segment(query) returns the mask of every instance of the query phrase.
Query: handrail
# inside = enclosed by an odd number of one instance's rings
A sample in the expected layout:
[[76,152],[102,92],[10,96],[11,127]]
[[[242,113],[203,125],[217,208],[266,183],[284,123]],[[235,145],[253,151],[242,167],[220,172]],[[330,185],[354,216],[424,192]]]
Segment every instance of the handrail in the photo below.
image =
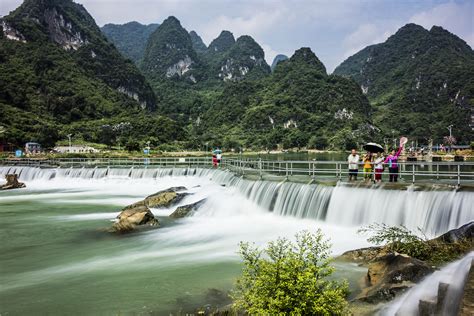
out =
[[[253,173],[260,176],[267,175],[275,175],[288,177],[295,176],[308,176],[314,179],[323,177],[341,179],[348,176],[348,161],[287,160],[266,160],[255,158],[240,159],[231,157],[222,160],[221,167],[242,175]],[[143,157],[139,158],[133,157],[123,158],[51,158],[47,159],[29,158],[0,158],[0,165],[11,166],[56,167],[146,167],[185,167],[212,168],[212,157],[167,157],[161,158]],[[399,161],[399,177],[415,183],[420,180],[444,180],[453,181],[459,185],[463,182],[474,181],[474,162],[449,162],[443,161],[439,162]],[[360,169],[359,175],[363,176],[367,173]],[[373,177],[374,170],[370,173]],[[359,163],[360,167],[365,163]],[[385,170],[384,175],[389,174]]]
[[[54,162],[77,162],[100,161],[114,162],[117,161],[141,161],[145,160],[163,162],[189,163],[191,161],[211,161],[211,157],[162,157],[158,158],[154,157],[129,157],[125,158],[0,158],[0,165],[5,164],[5,162],[35,162],[39,163]],[[239,159],[233,158],[226,158],[225,161],[237,161],[271,163],[282,163],[305,164],[309,163],[326,164],[332,164],[336,163],[343,164],[348,164],[348,161],[307,160],[269,160],[250,158]],[[474,166],[474,161],[466,161],[462,162],[452,161],[438,161],[434,162],[424,161],[398,161],[397,164],[402,165],[427,165],[431,164],[436,165],[459,165],[457,164]],[[364,165],[363,161],[357,164]]]

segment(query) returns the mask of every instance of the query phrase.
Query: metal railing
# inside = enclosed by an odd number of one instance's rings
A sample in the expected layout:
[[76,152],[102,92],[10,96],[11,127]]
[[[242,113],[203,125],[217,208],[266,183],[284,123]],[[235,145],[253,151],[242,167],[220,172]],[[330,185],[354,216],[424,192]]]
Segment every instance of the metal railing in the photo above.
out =
[[[305,176],[315,180],[345,180],[349,177],[348,162],[342,161],[320,161],[310,160],[306,161],[247,159],[228,158],[222,160],[219,168],[227,169],[237,174],[244,175],[256,175],[261,177],[269,175],[288,178],[292,177]],[[211,157],[188,157],[148,158],[54,158],[46,159],[24,158],[8,158],[0,159],[0,165],[9,166],[54,167],[69,168],[86,167],[107,167],[111,168],[118,167],[157,168],[163,167],[174,168],[213,168]],[[405,182],[430,182],[437,181],[457,184],[468,183],[474,183],[474,162],[398,162],[399,168],[398,177]],[[389,173],[386,167],[383,176],[383,181],[388,180]],[[361,163],[358,174],[360,178],[367,174],[363,172]],[[375,174],[374,170],[370,174],[373,180]]]
[[205,157],[190,157],[180,158],[176,157],[158,158],[149,158],[145,157],[143,158],[50,158],[46,159],[32,158],[10,158],[0,159],[0,165],[9,166],[20,166],[43,167],[134,167],[145,167],[149,166],[154,167],[209,167],[212,163],[211,158]]
[[[283,176],[287,178],[298,176],[307,176],[314,180],[318,179],[321,180],[333,179],[342,180],[348,179],[349,175],[348,162],[340,161],[294,161],[254,160],[226,159],[222,164],[227,168],[239,174],[256,174],[260,176],[269,175]],[[400,179],[405,182],[429,182],[438,181],[459,184],[464,183],[474,183],[474,162],[398,162],[399,169],[397,174]],[[360,178],[368,175],[372,181],[375,177],[375,172],[374,168],[370,173],[365,173],[362,168],[363,163],[359,163],[359,169],[358,174]],[[388,180],[389,176],[388,168],[387,164],[382,174],[383,180]]]

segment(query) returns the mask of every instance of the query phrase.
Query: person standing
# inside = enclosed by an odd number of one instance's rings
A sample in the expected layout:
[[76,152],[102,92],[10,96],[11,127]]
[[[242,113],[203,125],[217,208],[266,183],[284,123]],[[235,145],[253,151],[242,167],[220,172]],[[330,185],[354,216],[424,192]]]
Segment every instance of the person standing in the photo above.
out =
[[355,180],[356,181],[357,180],[358,170],[359,156],[357,153],[356,149],[352,149],[351,152],[351,153],[348,157],[347,162],[348,160],[349,177],[349,181]]
[[399,169],[397,162],[398,162],[398,158],[403,148],[403,145],[401,145],[396,152],[393,149],[391,152],[384,162],[387,164],[388,162],[389,172],[389,182],[396,182],[398,181],[398,177]]
[[364,178],[368,183],[372,178],[373,156],[371,152],[367,152],[364,156],[363,159],[364,164],[363,166]]
[[218,162],[216,154],[213,154],[212,157],[212,164],[214,168],[217,168],[218,166]]
[[375,168],[375,182],[381,182],[382,180],[382,176],[384,168],[383,161],[384,163],[384,157],[381,153],[379,158],[376,153],[374,162]]

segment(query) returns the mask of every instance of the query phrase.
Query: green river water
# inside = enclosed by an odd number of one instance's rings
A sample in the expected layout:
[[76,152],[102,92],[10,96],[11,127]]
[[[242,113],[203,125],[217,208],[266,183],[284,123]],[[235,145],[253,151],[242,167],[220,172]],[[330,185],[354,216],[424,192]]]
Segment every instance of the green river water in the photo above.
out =
[[[236,254],[238,241],[245,240],[262,244],[279,236],[290,236],[302,229],[313,229],[323,224],[313,220],[286,218],[268,213],[230,189],[224,188],[207,179],[177,177],[156,180],[107,179],[97,180],[61,179],[30,181],[27,189],[0,193],[0,315],[174,315],[195,310],[204,304],[225,305],[229,301],[211,288],[226,292],[231,289],[240,271],[239,259]],[[194,189],[194,197],[183,202],[209,195],[213,197],[202,216],[173,221],[166,217],[173,209],[155,210],[163,227],[155,230],[124,236],[118,236],[105,232],[120,208],[149,194],[173,185],[200,186]],[[336,278],[349,277],[354,285],[365,270],[339,263],[340,268]],[[338,252],[363,243],[359,239],[349,244],[339,241]]]

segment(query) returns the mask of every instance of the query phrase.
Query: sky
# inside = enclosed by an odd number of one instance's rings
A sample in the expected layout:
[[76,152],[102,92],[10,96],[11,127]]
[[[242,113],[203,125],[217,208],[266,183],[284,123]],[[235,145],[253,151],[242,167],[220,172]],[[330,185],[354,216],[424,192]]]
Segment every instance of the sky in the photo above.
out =
[[[299,47],[310,47],[316,54],[330,72],[345,59],[368,45],[383,42],[399,28],[408,23],[415,23],[429,29],[434,25],[440,26],[457,35],[474,48],[474,0],[74,0],[84,5],[100,26],[109,23],[121,24],[132,21],[137,21],[144,24],[160,23],[170,15],[177,17],[188,31],[195,30],[208,45],[223,30],[229,30],[237,37],[243,35],[250,35],[261,45],[265,52],[265,58],[270,65],[276,54],[284,54],[290,57]],[[6,15],[21,4],[22,0],[0,0],[0,16]]]

